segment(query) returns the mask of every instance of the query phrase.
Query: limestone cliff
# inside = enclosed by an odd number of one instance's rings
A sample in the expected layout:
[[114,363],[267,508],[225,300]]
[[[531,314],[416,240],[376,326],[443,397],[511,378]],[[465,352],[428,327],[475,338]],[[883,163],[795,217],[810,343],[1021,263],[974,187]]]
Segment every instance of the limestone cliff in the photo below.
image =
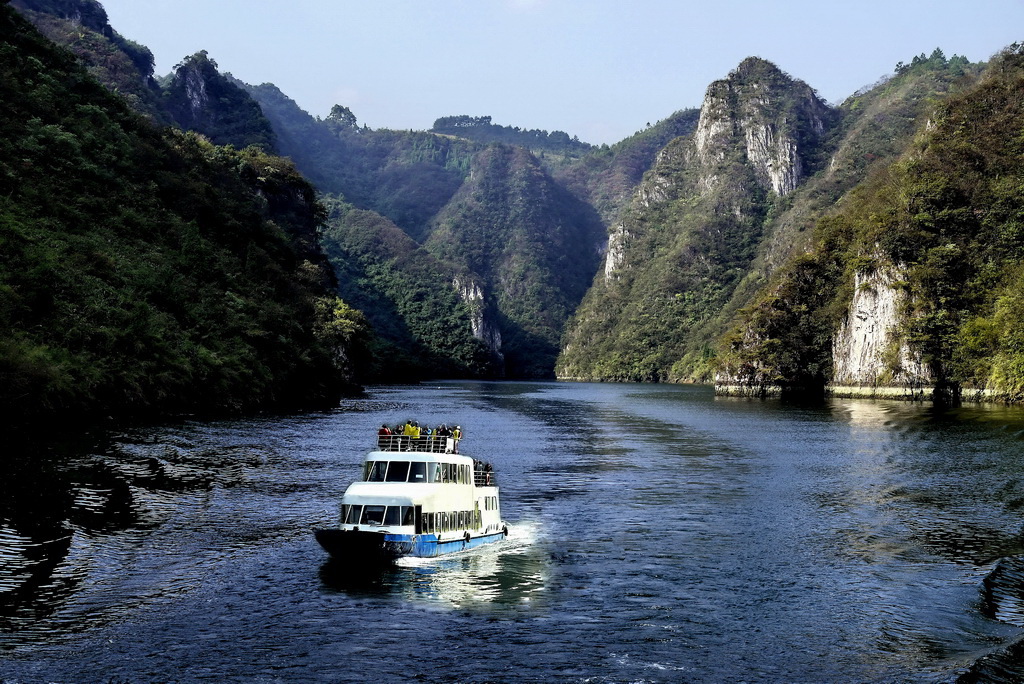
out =
[[504,359],[502,352],[502,341],[500,329],[491,319],[492,315],[488,306],[483,289],[476,281],[456,276],[452,282],[453,286],[460,298],[471,309],[470,320],[473,337],[483,342],[486,346],[498,359],[498,366],[503,365]]
[[786,75],[768,61],[750,57],[727,77],[708,86],[694,133],[676,138],[662,149],[610,231],[603,266],[567,332],[555,373],[562,378],[658,381],[708,376],[709,345],[715,334],[724,330],[724,310],[745,271],[758,253],[764,234],[765,218],[773,206],[797,187],[814,167],[813,157],[830,121],[828,106],[805,84]]
[[869,272],[856,272],[854,293],[845,318],[835,335],[832,346],[833,378],[826,391],[835,396],[880,396],[919,399],[931,394],[935,384],[934,374],[922,360],[920,352],[911,350],[905,335],[906,326],[902,313],[906,305],[907,291],[898,287],[898,283],[906,278],[906,268],[891,267]]
[[824,134],[830,114],[829,109],[806,84],[790,79],[769,63],[756,58],[747,58],[728,78],[711,84],[707,91],[694,137],[695,155],[701,169],[698,185],[705,193],[710,191],[725,178],[716,172],[737,150],[741,151],[759,183],[779,197],[794,191],[807,174],[805,158],[809,148],[813,148]]

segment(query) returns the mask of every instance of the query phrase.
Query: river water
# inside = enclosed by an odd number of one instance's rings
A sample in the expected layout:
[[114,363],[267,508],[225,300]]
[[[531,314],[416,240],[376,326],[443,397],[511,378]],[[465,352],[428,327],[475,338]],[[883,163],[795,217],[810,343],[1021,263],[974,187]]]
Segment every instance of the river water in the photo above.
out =
[[[535,682],[891,682],[1022,681],[1024,672],[1024,410],[995,406],[952,409],[883,401],[835,400],[813,405],[717,398],[709,388],[655,385],[450,382],[422,386],[377,388],[329,413],[139,428],[87,444],[52,446],[46,456],[9,453],[0,469],[0,682]],[[329,562],[312,537],[311,528],[333,524],[343,488],[356,476],[378,425],[408,420],[463,425],[462,452],[494,463],[511,532],[505,542],[442,559],[404,561],[392,569],[351,575]]]

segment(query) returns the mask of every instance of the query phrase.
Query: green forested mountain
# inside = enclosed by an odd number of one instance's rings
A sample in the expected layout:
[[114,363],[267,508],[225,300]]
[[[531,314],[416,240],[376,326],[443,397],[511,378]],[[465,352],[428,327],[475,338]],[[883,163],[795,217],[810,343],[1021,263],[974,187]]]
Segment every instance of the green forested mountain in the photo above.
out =
[[153,76],[154,58],[149,49],[123,37],[109,25],[106,13],[98,0],[14,0],[12,4],[48,38],[74,52],[94,78],[122,97],[133,107],[159,125],[171,125],[183,130],[201,133],[215,144],[242,147],[256,145],[271,153],[275,147],[273,130],[257,104],[230,77],[219,73],[215,62],[203,51],[187,57],[159,82]]
[[[944,395],[956,397],[962,391],[985,390],[990,397],[1018,401],[1024,397],[1024,307],[1021,299],[1024,256],[1024,197],[1021,130],[1024,125],[1024,52],[1018,44],[993,60],[980,78],[972,78],[960,59],[946,60],[939,54],[902,67],[893,84],[912,76],[932,77],[946,68],[966,72],[958,90],[934,104],[927,121],[898,160],[858,187],[837,213],[817,221],[810,251],[788,263],[743,315],[726,348],[722,374],[751,388],[821,389],[831,381],[845,360],[835,340],[855,296],[866,288],[890,291],[898,303],[875,376],[859,378],[863,385],[887,384],[907,373],[908,358],[920,360],[923,375]],[[876,275],[893,273],[887,284]]]
[[333,401],[349,378],[350,340],[359,336],[359,318],[333,296],[334,278],[316,241],[324,216],[311,188],[290,163],[251,147],[241,151],[213,145],[195,134],[157,128],[93,79],[72,53],[52,45],[6,4],[0,7],[0,285],[0,397],[4,418],[16,422],[59,415],[64,418],[175,412],[214,412],[315,405]]
[[322,237],[325,251],[338,272],[339,292],[345,300],[364,312],[377,335],[373,342],[366,376],[377,380],[399,382],[426,377],[500,377],[504,371],[503,357],[483,329],[476,338],[473,331],[483,325],[486,303],[462,294],[457,282],[470,288],[474,277],[457,269],[454,264],[437,259],[391,221],[375,212],[358,209],[336,198],[331,198],[327,228]]
[[[445,134],[367,129],[346,107],[336,106],[324,121],[310,117],[272,85],[248,87],[274,125],[281,152],[293,158],[300,169],[340,202],[387,219],[383,222],[360,212],[340,212],[327,232],[335,269],[353,276],[342,280],[342,294],[361,305],[367,316],[389,344],[404,347],[423,375],[445,372],[483,376],[550,377],[564,324],[588,285],[598,261],[603,226],[593,210],[554,181],[531,152],[517,146],[479,143]],[[413,315],[409,305],[400,301],[412,276],[417,285],[423,310],[441,311],[442,318]],[[458,350],[455,356],[439,366],[436,350]],[[365,271],[370,263],[391,260],[386,270]],[[395,239],[396,226],[413,242]],[[394,268],[398,260],[416,273]],[[354,230],[367,232],[356,240]],[[451,305],[453,293],[461,304]]]
[[894,159],[910,142],[938,101],[960,85],[973,69],[961,57],[948,60],[939,52],[931,58],[920,57],[893,77],[852,97],[836,109],[819,102],[811,89],[762,60],[748,59],[727,78],[710,86],[694,133],[670,142],[613,228],[605,266],[569,328],[558,368],[559,376],[620,380],[709,380],[718,368],[718,342],[731,325],[738,311],[749,304],[780,265],[809,247],[814,223],[862,182]]
[[668,144],[611,233],[605,266],[571,324],[557,370],[564,377],[644,381],[677,379],[708,373],[715,329],[709,324],[719,316],[757,255],[765,237],[770,214],[779,211],[784,197],[821,165],[820,150],[833,115],[806,84],[795,81],[764,60],[747,59],[726,79],[710,85],[697,127],[691,135],[678,137]]
[[436,225],[426,242],[426,248],[447,263],[457,264],[479,277],[496,307],[502,342],[501,349],[511,374],[538,377],[550,376],[565,321],[581,299],[598,262],[602,226],[591,208],[579,201],[550,178],[533,155],[523,148],[493,145],[474,156],[470,177],[437,218]]
[[258,104],[230,78],[220,74],[215,63],[205,51],[200,51],[179,63],[163,86],[162,103],[176,125],[183,130],[200,132],[216,145],[232,145],[238,148],[254,145],[271,152],[275,150],[275,140],[273,130]]

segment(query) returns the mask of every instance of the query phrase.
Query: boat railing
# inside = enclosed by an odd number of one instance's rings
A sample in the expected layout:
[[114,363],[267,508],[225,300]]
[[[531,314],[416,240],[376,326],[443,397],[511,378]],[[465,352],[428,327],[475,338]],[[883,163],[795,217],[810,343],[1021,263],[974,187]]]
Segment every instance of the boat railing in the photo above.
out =
[[474,470],[474,484],[477,486],[496,486],[496,481],[492,470],[484,470],[479,468]]
[[458,444],[459,440],[449,436],[441,436],[435,435],[416,437],[405,435],[377,435],[377,448],[381,451],[390,451],[405,452],[410,451],[432,453],[458,453]]

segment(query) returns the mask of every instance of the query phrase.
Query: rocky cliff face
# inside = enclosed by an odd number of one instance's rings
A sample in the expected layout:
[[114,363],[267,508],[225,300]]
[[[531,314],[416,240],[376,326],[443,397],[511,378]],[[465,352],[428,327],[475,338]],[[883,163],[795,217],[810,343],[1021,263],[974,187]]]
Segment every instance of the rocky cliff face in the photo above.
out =
[[502,353],[502,341],[500,329],[491,319],[483,290],[479,284],[473,280],[455,277],[452,284],[462,301],[468,305],[471,311],[470,321],[473,337],[483,342],[486,346],[496,357],[500,365],[504,363],[504,357]]
[[905,271],[897,267],[890,267],[871,272],[858,272],[855,276],[854,294],[845,317],[833,340],[833,379],[826,391],[835,396],[893,396],[902,398],[921,399],[934,388],[935,378],[929,367],[922,362],[920,353],[912,351],[901,331],[904,327],[901,312],[906,302],[906,292],[896,287],[896,283],[906,277]]
[[623,263],[626,253],[626,247],[630,236],[623,223],[618,223],[612,230],[610,234],[604,256],[604,264],[603,268],[604,278],[606,283],[615,278],[618,270]]
[[181,79],[184,91],[184,103],[192,121],[200,121],[209,105],[209,98],[206,87],[206,81],[200,69],[196,64],[191,64],[181,67],[176,76]]
[[218,71],[217,65],[203,50],[179,63],[166,89],[164,98],[168,111],[180,128],[201,133],[218,145],[230,144],[240,148],[255,145],[269,151],[276,148],[276,138],[271,125],[256,102],[248,93]]
[[700,119],[694,137],[695,159],[702,168],[699,185],[704,192],[712,190],[722,176],[715,173],[716,168],[726,163],[739,150],[761,185],[780,197],[794,191],[806,175],[806,158],[809,148],[815,147],[825,132],[830,110],[806,84],[791,79],[769,63],[756,58],[748,58],[726,79],[713,83],[708,89],[702,106]]
[[811,159],[828,127],[829,109],[806,84],[789,77],[769,62],[751,57],[724,79],[709,85],[693,135],[677,137],[663,148],[610,232],[601,273],[570,326],[556,372],[559,377],[642,381],[692,379],[709,374],[707,346],[710,337],[724,329],[725,309],[742,275],[759,251],[770,206],[794,190],[813,169]]

